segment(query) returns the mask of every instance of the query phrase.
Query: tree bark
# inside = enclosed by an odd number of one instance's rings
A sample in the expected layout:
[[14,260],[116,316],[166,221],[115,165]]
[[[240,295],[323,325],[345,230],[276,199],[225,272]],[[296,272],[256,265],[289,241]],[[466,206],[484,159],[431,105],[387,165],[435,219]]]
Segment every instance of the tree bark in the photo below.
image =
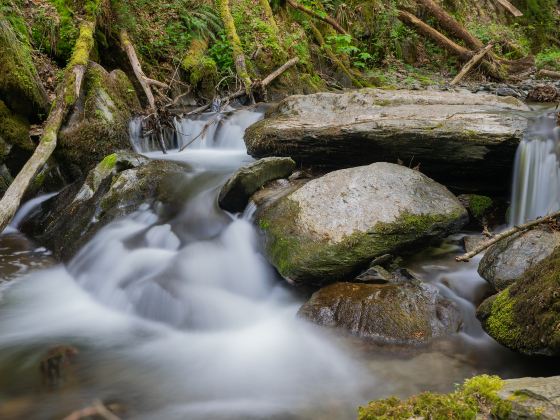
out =
[[478,52],[466,63],[462,69],[457,75],[450,83],[451,86],[455,85],[460,82],[477,63],[490,51],[493,46],[492,42]]
[[227,37],[232,46],[233,52],[233,58],[237,74],[241,80],[244,86],[246,94],[251,97],[251,90],[252,82],[246,67],[246,62],[240,39],[237,33],[234,21],[230,11],[229,0],[216,0],[222,21],[224,24]]
[[27,189],[41,167],[45,164],[56,148],[58,137],[58,133],[68,109],[74,105],[80,94],[83,77],[89,60],[90,53],[94,43],[93,36],[95,29],[95,21],[84,21],[79,27],[79,36],[76,42],[72,56],[65,70],[63,80],[58,88],[56,98],[46,121],[43,133],[33,154],[26,163],[6,191],[0,202],[0,231],[3,231],[10,222],[16,212]]
[[511,228],[501,233],[482,243],[469,252],[457,257],[456,260],[466,262],[481,252],[485,250],[494,244],[516,233],[529,230],[541,224],[549,222],[556,218],[560,217],[560,211],[558,211],[550,214]]
[[508,11],[515,17],[519,17],[523,16],[523,13],[507,0],[497,0],[498,3]]
[[315,11],[310,9],[294,0],[287,0],[287,3],[292,7],[303,12],[324,22],[328,24],[334,28],[337,32],[341,34],[347,35],[349,34],[336,20],[332,18],[328,15],[326,13],[323,15]]

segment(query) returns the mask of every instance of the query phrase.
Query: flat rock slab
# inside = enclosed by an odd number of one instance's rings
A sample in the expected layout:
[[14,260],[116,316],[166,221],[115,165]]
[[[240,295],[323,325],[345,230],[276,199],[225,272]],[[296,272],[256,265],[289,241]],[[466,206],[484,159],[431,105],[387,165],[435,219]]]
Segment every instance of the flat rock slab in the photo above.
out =
[[499,393],[499,397],[507,401],[510,401],[512,405],[512,412],[509,418],[551,420],[560,418],[560,376],[544,378],[527,378],[511,379],[504,381],[504,386]]
[[286,98],[263,120],[250,127],[245,134],[245,140],[249,153],[254,157],[277,156],[290,156],[300,164],[332,168],[341,168],[367,164],[380,161],[395,162],[401,161],[410,166],[420,165],[421,171],[450,187],[465,191],[500,191],[509,187],[515,151],[527,125],[527,106],[515,98],[476,94],[463,91],[457,92],[363,89],[341,93],[321,93],[310,95],[299,95]]

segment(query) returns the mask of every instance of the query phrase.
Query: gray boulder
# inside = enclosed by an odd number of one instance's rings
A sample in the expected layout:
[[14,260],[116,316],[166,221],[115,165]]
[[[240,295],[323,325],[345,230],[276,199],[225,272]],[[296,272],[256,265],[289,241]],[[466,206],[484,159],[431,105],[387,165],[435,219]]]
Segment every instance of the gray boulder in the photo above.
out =
[[560,418],[560,376],[544,378],[532,378],[528,377],[522,378],[505,380],[502,388],[497,394],[502,400],[510,402],[511,406],[511,411],[508,418],[513,419],[529,419],[552,420]]
[[290,156],[299,164],[335,168],[342,168],[382,161],[393,162],[400,160],[410,166],[421,165],[422,171],[439,182],[468,191],[500,191],[509,186],[515,152],[528,120],[518,112],[528,110],[527,106],[515,98],[503,98],[492,95],[474,94],[464,91],[454,92],[364,89],[342,93],[321,93],[305,96],[299,95],[286,98],[263,120],[249,127],[244,136],[249,153],[254,157],[277,156]]
[[273,180],[283,178],[287,178],[295,170],[296,164],[291,158],[270,157],[261,159],[237,170],[229,179],[221,189],[218,200],[220,207],[231,212],[240,212],[244,210],[251,196],[267,183]]
[[400,344],[424,344],[435,338],[455,333],[460,330],[462,324],[459,310],[454,303],[442,297],[435,286],[417,282],[399,285],[391,284],[371,284],[335,283],[319,290],[300,309],[297,315],[321,326],[345,329],[354,335],[381,343]]
[[398,165],[387,163],[376,163],[371,165],[335,171],[306,183],[298,189],[274,201],[257,213],[257,221],[265,236],[265,248],[269,260],[288,281],[321,284],[352,278],[368,265],[372,258],[456,232],[465,224],[468,218],[466,210],[446,188],[419,172]]
[[560,233],[541,229],[535,229],[520,234],[514,235],[499,242],[488,249],[480,262],[478,269],[478,273],[493,286],[496,290],[501,291],[522,277],[528,269],[547,257],[560,245]]

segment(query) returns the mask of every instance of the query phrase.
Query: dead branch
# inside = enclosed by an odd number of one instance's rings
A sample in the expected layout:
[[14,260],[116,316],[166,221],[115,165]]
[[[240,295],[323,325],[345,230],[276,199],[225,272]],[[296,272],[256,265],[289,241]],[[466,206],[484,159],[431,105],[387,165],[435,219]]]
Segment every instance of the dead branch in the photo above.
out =
[[455,85],[461,81],[468,73],[492,48],[494,44],[490,43],[485,47],[478,52],[466,63],[462,69],[457,75],[450,83],[451,86]]
[[78,38],[76,42],[72,56],[65,70],[63,80],[58,88],[56,98],[46,121],[43,133],[33,154],[25,164],[8,188],[0,201],[0,231],[3,231],[10,222],[18,208],[25,192],[38,172],[46,163],[56,148],[58,137],[58,133],[68,109],[76,103],[80,93],[83,78],[89,59],[90,53],[94,43],[93,36],[95,29],[95,18],[91,21],[85,20],[80,25]]
[[471,251],[457,257],[456,260],[465,262],[470,260],[470,259],[494,244],[518,232],[523,232],[531,229],[537,226],[551,221],[556,218],[560,217],[560,211],[557,211],[546,216],[538,218],[520,225],[519,226],[515,226],[507,230],[496,235],[487,241],[482,242]]
[[523,13],[507,0],[495,0],[503,7],[515,17],[519,17],[523,16]]
[[292,7],[305,13],[326,23],[333,27],[335,30],[341,34],[348,35],[349,33],[334,19],[327,14],[321,14],[299,3],[295,0],[287,0],[287,3]]

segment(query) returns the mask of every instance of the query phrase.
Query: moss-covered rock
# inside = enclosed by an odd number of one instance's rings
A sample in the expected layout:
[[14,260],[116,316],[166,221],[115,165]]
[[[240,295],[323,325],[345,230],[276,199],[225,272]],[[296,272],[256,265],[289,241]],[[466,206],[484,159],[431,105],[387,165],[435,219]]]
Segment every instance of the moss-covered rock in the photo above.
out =
[[393,252],[441,237],[458,230],[467,222],[467,212],[455,197],[444,187],[419,172],[398,165],[386,163],[376,163],[371,165],[336,171],[309,182],[302,187],[259,211],[257,222],[265,235],[265,246],[268,259],[288,281],[321,284],[351,278],[368,265],[374,257]]
[[500,343],[513,350],[528,354],[539,354],[553,356],[560,356],[560,249],[556,249],[551,255],[526,272],[519,280],[496,295],[489,298],[480,305],[477,311],[477,315],[487,333]]
[[0,13],[0,96],[6,105],[13,111],[35,121],[45,118],[48,112],[49,102],[46,92],[40,80],[31,55],[31,47],[18,39],[9,22]]
[[218,68],[216,63],[212,58],[207,55],[208,45],[208,41],[202,38],[192,39],[190,47],[181,63],[182,69],[186,72],[186,77],[192,87],[196,89],[200,89],[201,93],[212,96],[213,91],[218,82]]
[[99,161],[105,156],[119,150],[131,148],[129,140],[128,127],[129,121],[133,114],[141,110],[139,102],[133,87],[126,75],[120,69],[109,73],[102,67],[91,62],[85,75],[83,93],[64,127],[60,132],[56,155],[62,165],[75,178],[83,176]]
[[19,148],[28,152],[32,152],[34,149],[34,145],[30,138],[29,131],[29,122],[24,118],[11,112],[2,100],[0,100],[0,161],[5,161],[13,146],[19,147]]

